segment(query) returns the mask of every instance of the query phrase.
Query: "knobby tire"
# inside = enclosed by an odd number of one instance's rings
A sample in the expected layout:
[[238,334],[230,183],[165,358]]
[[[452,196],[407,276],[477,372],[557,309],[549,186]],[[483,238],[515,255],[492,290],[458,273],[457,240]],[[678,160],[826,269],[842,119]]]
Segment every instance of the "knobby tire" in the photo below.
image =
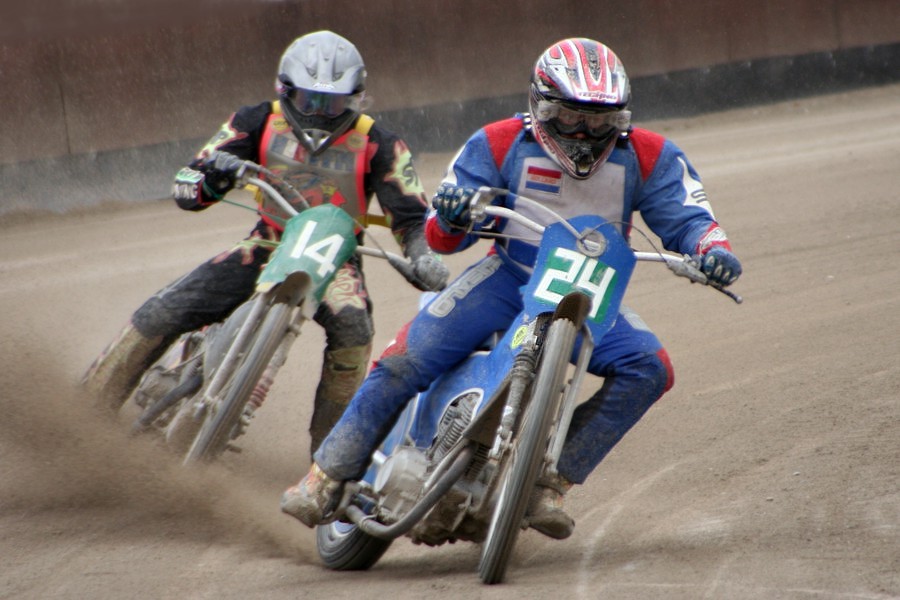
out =
[[575,325],[567,319],[556,319],[551,325],[546,337],[533,388],[532,397],[527,407],[523,423],[510,456],[487,536],[483,544],[479,572],[482,581],[488,585],[502,582],[536,482],[542,470],[550,431],[564,384],[577,333]]
[[329,569],[346,571],[351,570],[367,570],[379,560],[391,544],[393,540],[386,540],[374,537],[363,532],[354,524],[338,521],[324,525],[318,526],[316,530],[317,550],[324,565]]

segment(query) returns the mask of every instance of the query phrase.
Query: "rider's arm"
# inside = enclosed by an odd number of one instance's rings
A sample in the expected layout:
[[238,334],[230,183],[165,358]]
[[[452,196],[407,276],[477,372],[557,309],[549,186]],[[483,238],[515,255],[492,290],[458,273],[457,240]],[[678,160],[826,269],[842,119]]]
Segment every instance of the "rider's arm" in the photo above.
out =
[[634,208],[640,211],[642,217],[647,224],[660,238],[667,250],[684,254],[704,254],[715,245],[731,250],[727,236],[716,220],[699,176],[681,149],[670,141],[657,134],[637,128],[631,134],[631,144],[635,151],[643,178],[640,194]]
[[[509,187],[501,173],[501,167],[512,143],[522,132],[522,118],[512,118],[490,124],[476,132],[464,145],[453,158],[441,183],[475,190],[483,186],[499,188]],[[438,217],[436,212],[433,208],[429,213],[426,225],[426,237],[432,249],[439,253],[448,254],[462,251],[470,247],[479,239],[476,235],[450,227]],[[473,225],[472,229],[476,231],[487,225],[479,223]]]
[[175,179],[175,187],[173,195],[180,208],[193,211],[202,210],[221,199],[224,194],[215,191],[206,180],[208,176],[199,169],[204,159],[214,151],[223,151],[234,155],[243,160],[259,161],[259,150],[260,138],[272,106],[271,102],[265,102],[255,106],[242,107],[225,122],[218,131],[196,155],[189,165],[177,173]]
[[366,190],[368,194],[374,193],[397,241],[407,254],[406,242],[412,238],[421,236],[427,208],[424,188],[413,163],[411,151],[403,140],[395,134],[381,127],[376,122],[369,131],[370,145],[369,171],[366,175]]

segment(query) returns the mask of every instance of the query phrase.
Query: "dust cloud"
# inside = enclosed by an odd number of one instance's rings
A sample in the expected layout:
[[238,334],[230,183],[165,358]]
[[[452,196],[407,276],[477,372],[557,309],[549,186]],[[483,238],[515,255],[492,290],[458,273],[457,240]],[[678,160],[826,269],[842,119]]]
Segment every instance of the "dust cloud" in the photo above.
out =
[[293,527],[285,527],[285,517],[277,511],[277,500],[219,464],[191,468],[183,467],[178,458],[155,439],[128,436],[126,423],[115,421],[92,406],[92,399],[47,359],[55,354],[37,343],[30,349],[20,350],[0,374],[0,516],[20,514],[29,519],[44,513],[67,511],[99,511],[103,513],[102,529],[120,535],[129,528],[138,537],[176,534],[193,541],[225,543],[245,548],[247,552],[305,562],[312,561],[314,550],[298,544]]

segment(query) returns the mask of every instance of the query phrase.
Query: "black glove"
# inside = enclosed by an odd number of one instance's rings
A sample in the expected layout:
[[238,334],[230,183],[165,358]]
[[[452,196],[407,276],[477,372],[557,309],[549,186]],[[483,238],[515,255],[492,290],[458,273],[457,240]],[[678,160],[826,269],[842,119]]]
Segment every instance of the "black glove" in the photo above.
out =
[[423,283],[425,288],[430,291],[438,291],[445,288],[449,277],[449,271],[445,264],[438,258],[429,252],[420,256],[413,261],[414,274]]
[[189,167],[184,167],[177,173],[174,181],[172,193],[174,198],[180,207],[187,209],[193,209],[204,202],[199,193],[199,186],[202,184],[204,176],[201,172]]
[[195,167],[204,174],[204,189],[217,199],[222,197],[229,191],[234,188],[238,175],[244,167],[244,161],[235,156],[225,152],[214,151]]
[[470,204],[477,190],[444,183],[440,185],[432,201],[432,205],[441,219],[452,229],[466,229],[471,223]]

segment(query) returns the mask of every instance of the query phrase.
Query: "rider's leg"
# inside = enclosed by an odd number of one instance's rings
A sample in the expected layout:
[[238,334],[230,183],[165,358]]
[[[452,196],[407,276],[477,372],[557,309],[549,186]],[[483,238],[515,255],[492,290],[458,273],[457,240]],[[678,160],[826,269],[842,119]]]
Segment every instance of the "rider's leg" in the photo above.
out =
[[521,308],[518,287],[523,283],[522,275],[503,266],[500,258],[491,256],[472,266],[422,310],[388,347],[355,395],[340,419],[314,455],[315,462],[310,475],[283,495],[282,509],[311,527],[324,517],[321,511],[333,482],[361,477],[364,473],[371,454],[387,435],[407,402],[424,389],[441,373],[464,358],[493,332],[508,325]]
[[620,316],[612,330],[599,341],[592,357],[589,372],[605,378],[602,387],[588,401],[576,407],[558,466],[559,473],[571,482],[581,484],[608,453],[662,395],[672,387],[674,380],[673,370],[667,354],[659,341],[634,312],[624,307]]
[[387,435],[403,408],[417,393],[426,389],[438,375],[462,360],[495,331],[505,328],[521,309],[521,298],[518,292],[522,275],[506,266],[499,257],[489,256],[466,271],[418,313],[400,337],[390,344],[360,388],[341,418],[315,455],[315,460],[326,473],[338,479],[353,479],[363,475],[371,454]]
[[114,413],[119,409],[136,385],[139,377],[149,365],[161,356],[171,338],[160,335],[149,336],[142,333],[129,321],[119,334],[95,360],[84,375],[82,381],[85,390],[96,400],[96,404],[100,409]]
[[246,244],[213,258],[165,288],[149,299],[135,312],[122,332],[87,371],[82,381],[85,388],[97,398],[98,405],[113,411],[118,410],[134,389],[144,371],[178,335],[225,318],[231,311],[251,295],[260,266],[269,258],[270,250]]
[[316,451],[324,438],[340,417],[355,392],[364,379],[371,355],[373,331],[371,315],[371,304],[366,290],[363,276],[355,263],[351,262],[340,269],[327,289],[314,319],[324,328],[326,335],[326,345],[323,357],[322,370],[314,401],[314,409],[309,429],[311,447],[310,456]]
[[529,508],[529,525],[547,535],[560,539],[571,534],[575,522],[563,511],[563,497],[573,483],[581,484],[622,437],[673,384],[672,368],[667,355],[657,338],[631,310],[623,308],[622,313],[611,331],[598,342],[588,371],[604,378],[603,386],[589,400],[576,408],[557,467],[558,474],[553,481],[538,488]]

